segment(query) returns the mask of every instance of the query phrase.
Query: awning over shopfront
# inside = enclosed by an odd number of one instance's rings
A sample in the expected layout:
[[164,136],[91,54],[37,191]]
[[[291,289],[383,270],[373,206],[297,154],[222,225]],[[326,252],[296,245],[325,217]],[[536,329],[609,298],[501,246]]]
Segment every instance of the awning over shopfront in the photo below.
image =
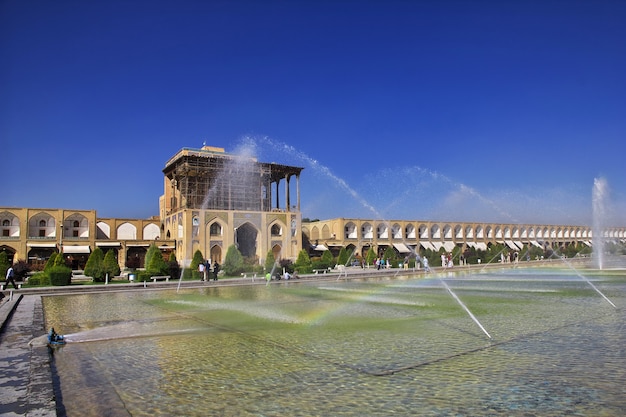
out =
[[128,247],[148,247],[151,245],[148,243],[129,243],[125,245]]
[[54,243],[32,243],[28,242],[27,245],[27,247],[36,248],[56,248],[58,244]]
[[410,248],[408,247],[403,243],[393,243],[394,248],[400,253],[410,253],[412,252]]
[[483,242],[479,242],[475,243],[477,249],[482,251],[486,251],[487,249],[487,244]]
[[420,242],[421,246],[425,249],[429,249],[435,251],[436,251],[435,247],[429,242],[427,241],[424,241]]
[[443,243],[443,246],[447,252],[451,252],[455,247],[456,245],[455,243],[450,241],[447,241]]
[[516,250],[520,249],[515,245],[515,243],[513,241],[509,240],[505,240],[506,245],[511,249]]
[[435,251],[439,251],[443,246],[443,243],[441,242],[431,242],[431,243],[433,246]]
[[313,250],[318,251],[325,251],[329,249],[324,245],[320,244],[319,245],[315,245],[313,248]]
[[522,250],[524,246],[524,244],[520,241],[514,241],[515,245],[519,247],[520,250]]
[[96,242],[96,246],[99,247],[120,247],[122,243],[118,242],[112,242],[106,241],[104,242]]
[[63,245],[63,252],[64,254],[81,253],[89,253],[91,252],[90,247],[89,245]]
[[542,245],[538,243],[539,242],[534,240],[529,242],[531,243],[531,244],[539,248],[542,248],[543,250],[543,246]]

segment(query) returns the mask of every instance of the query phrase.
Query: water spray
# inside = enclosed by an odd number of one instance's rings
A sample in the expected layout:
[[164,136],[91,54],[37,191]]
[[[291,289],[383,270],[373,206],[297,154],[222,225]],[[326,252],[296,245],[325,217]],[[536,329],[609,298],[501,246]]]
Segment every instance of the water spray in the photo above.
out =
[[557,251],[553,251],[550,257],[555,257],[559,259],[566,265],[579,277],[584,281],[602,297],[606,301],[613,307],[617,310],[617,306],[604,294],[585,276],[582,274],[575,268],[570,264],[572,263],[566,260],[568,259],[560,255],[555,255]]
[[177,293],[178,293],[180,288],[183,276],[184,271],[184,267],[183,267],[180,269],[179,280],[177,287]]
[[442,278],[439,278],[439,280],[448,292],[466,312],[470,317],[478,326],[485,334],[489,339],[492,339],[491,335],[487,331],[482,325],[479,321],[469,309],[452,290]]

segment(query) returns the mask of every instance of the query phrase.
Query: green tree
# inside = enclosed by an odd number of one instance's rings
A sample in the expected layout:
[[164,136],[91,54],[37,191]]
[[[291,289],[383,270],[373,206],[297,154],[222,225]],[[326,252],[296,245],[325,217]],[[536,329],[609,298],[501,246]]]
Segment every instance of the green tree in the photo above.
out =
[[5,251],[1,251],[3,252],[0,252],[0,275],[1,273],[0,279],[4,279],[5,276],[6,278],[6,272],[11,265],[10,264],[7,253]]
[[385,260],[388,260],[392,267],[393,267],[397,266],[395,261],[396,259],[396,253],[392,246],[387,246],[384,252],[383,256]]
[[345,247],[342,247],[338,255],[337,262],[338,265],[346,265],[349,259],[350,254],[348,252]]
[[299,252],[295,265],[295,270],[299,273],[303,274],[307,274],[312,272],[312,263],[310,258],[307,252],[304,249]]
[[158,251],[160,254],[160,250],[154,243],[149,246],[149,247],[146,253],[146,255],[144,261],[144,268],[148,271],[148,267],[152,261],[152,259]]
[[58,256],[57,252],[53,252],[47,261],[44,267],[44,272],[46,272],[50,270],[54,265],[57,257]]
[[53,267],[56,266],[66,266],[65,263],[65,258],[63,252],[61,252],[57,254],[57,255],[54,259]]
[[171,278],[176,278],[176,279],[180,278],[180,267],[178,263],[174,252],[171,252],[168,259],[168,272]]
[[110,279],[120,274],[121,270],[119,266],[118,261],[113,250],[108,250],[104,258],[103,263],[104,271],[106,275],[107,273]]
[[198,271],[199,265],[205,261],[204,257],[201,251],[198,248],[194,253],[190,264],[189,271],[185,273],[185,277],[187,278],[191,277],[192,279],[197,280],[201,279],[199,269]]
[[[166,275],[168,272],[168,265],[163,258],[162,254],[160,250],[156,245],[151,245],[148,251],[150,253],[150,249],[154,248],[151,255],[149,259],[149,263],[146,264],[146,271],[149,276],[155,276]],[[146,256],[147,260],[148,258],[147,254]]]
[[104,282],[105,278],[105,271],[103,262],[104,260],[104,255],[102,249],[98,247],[96,247],[89,257],[86,263],[84,273],[87,276],[92,277],[94,282]]
[[366,263],[369,265],[373,265],[375,261],[376,257],[376,253],[372,246],[371,248],[370,246],[366,255]]
[[244,270],[244,260],[242,255],[235,245],[231,245],[228,249],[222,267],[226,275],[232,276],[236,275],[240,273]]
[[324,268],[328,268],[332,267],[334,262],[334,258],[330,250],[326,250],[322,253],[321,260],[321,266]]
[[276,262],[273,251],[269,250],[266,257],[265,264],[265,272],[271,272],[274,268]]

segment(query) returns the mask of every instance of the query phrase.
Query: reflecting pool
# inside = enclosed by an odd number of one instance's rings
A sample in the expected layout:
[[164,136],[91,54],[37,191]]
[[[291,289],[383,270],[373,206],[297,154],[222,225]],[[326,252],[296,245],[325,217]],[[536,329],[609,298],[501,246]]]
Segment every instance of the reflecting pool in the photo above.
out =
[[[569,270],[513,269],[451,276],[372,278],[355,280],[290,282],[270,285],[226,286],[179,290],[143,291],[44,297],[46,324],[55,328],[72,342],[53,353],[65,410],[68,416],[384,416],[396,415],[455,416],[623,416],[626,410],[626,313],[626,274],[622,271],[599,271],[581,276]],[[441,278],[491,335],[487,336],[444,287]],[[588,285],[590,281],[618,307],[613,307]]]

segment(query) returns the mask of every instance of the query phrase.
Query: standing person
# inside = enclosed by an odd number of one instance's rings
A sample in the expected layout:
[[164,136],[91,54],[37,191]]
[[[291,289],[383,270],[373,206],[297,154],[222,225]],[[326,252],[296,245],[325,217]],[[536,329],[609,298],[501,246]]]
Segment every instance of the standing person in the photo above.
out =
[[198,270],[200,275],[200,280],[202,281],[206,281],[206,268],[204,263],[200,263],[198,266]]
[[424,269],[426,272],[430,272],[429,263],[427,258],[425,257],[421,259],[423,259],[423,263]]
[[213,280],[217,281],[218,279],[218,273],[220,269],[220,266],[216,260],[215,263],[213,265]]
[[5,278],[6,282],[5,286],[8,288],[9,282],[10,284],[11,282],[15,289],[19,289],[18,288],[15,282],[15,277],[14,270],[12,266],[10,266],[7,271],[6,276]]

